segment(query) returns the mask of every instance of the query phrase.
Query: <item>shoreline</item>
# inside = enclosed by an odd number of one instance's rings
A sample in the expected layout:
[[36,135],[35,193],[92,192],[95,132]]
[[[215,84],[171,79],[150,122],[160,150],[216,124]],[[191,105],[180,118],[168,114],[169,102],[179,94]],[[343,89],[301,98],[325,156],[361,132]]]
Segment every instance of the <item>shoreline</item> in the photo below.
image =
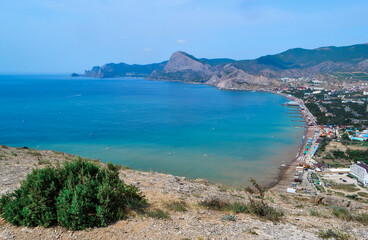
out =
[[[303,140],[296,156],[291,162],[284,167],[280,167],[280,172],[275,182],[270,184],[269,188],[275,191],[280,192],[286,191],[286,188],[290,186],[294,179],[294,176],[296,172],[296,168],[295,168],[299,158],[301,157],[307,144],[308,138],[312,137],[315,130],[313,128],[317,126],[316,121],[313,115],[309,111],[304,104],[304,101],[300,99],[290,95],[285,94],[272,91],[266,91],[268,92],[276,94],[283,96],[292,101],[299,103],[299,106],[298,106],[300,114],[302,115],[305,121],[305,127],[304,125],[305,130],[303,136]],[[308,116],[312,118],[313,119],[309,119]],[[312,126],[310,126],[311,124],[312,122]]]

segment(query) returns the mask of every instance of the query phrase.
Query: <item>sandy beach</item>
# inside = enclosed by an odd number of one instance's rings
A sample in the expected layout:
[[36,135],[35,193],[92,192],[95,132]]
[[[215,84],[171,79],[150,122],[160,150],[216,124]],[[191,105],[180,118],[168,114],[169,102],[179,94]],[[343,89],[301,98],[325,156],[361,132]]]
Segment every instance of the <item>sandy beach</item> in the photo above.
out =
[[277,181],[273,184],[268,186],[273,190],[279,192],[286,192],[286,189],[292,185],[290,184],[294,181],[294,177],[296,172],[296,167],[302,156],[304,156],[304,152],[309,138],[313,138],[317,126],[316,121],[314,117],[305,106],[302,100],[292,96],[281,93],[270,91],[273,93],[281,95],[287,98],[291,101],[296,101],[299,105],[299,110],[306,122],[304,135],[303,136],[303,141],[300,147],[297,155],[288,165],[284,167],[280,167],[280,172]]

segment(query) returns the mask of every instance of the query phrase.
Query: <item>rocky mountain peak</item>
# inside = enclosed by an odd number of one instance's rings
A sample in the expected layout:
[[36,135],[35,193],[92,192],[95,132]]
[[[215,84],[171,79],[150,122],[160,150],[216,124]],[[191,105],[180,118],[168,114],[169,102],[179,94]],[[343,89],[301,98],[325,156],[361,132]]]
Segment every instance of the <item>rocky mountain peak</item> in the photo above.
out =
[[170,58],[170,59],[164,68],[165,73],[166,72],[175,72],[189,70],[196,72],[208,72],[210,68],[209,64],[204,64],[194,57],[186,53],[181,51],[176,51]]

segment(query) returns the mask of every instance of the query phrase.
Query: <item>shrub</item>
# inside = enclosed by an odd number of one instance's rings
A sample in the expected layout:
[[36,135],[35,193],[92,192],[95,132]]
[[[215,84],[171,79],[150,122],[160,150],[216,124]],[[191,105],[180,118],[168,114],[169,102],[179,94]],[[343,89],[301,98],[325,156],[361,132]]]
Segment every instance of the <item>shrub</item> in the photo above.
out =
[[351,215],[349,211],[344,208],[338,207],[332,207],[332,213],[333,215],[346,221],[350,221],[353,220],[353,215]]
[[322,215],[319,211],[314,209],[310,209],[309,212],[311,216],[322,217]]
[[249,203],[245,204],[237,202],[231,203],[221,200],[215,198],[208,200],[203,201],[198,204],[211,210],[224,211],[232,211],[235,213],[247,213],[252,214],[265,219],[276,222],[276,221],[280,221],[281,217],[284,215],[283,212],[273,207],[266,204],[265,199],[265,195],[268,189],[258,184],[257,184],[255,180],[251,179],[250,181],[253,185],[254,188],[248,187],[245,190],[256,197],[254,199],[251,195],[249,198]]
[[340,150],[335,150],[337,151],[333,151],[332,153],[335,158],[341,159],[346,158],[346,156],[344,152]]
[[249,213],[248,206],[248,205],[236,202],[234,203],[230,206],[231,210],[235,213]]
[[221,218],[221,220],[226,221],[236,221],[236,217],[233,215],[230,214],[226,215]]
[[205,200],[199,203],[199,205],[207,208],[211,210],[217,210],[222,211],[229,210],[231,205],[230,203],[214,198],[213,199],[207,200]]
[[258,235],[258,233],[253,230],[249,230],[248,233],[252,235]]
[[155,209],[153,210],[148,212],[147,215],[149,217],[157,219],[170,219],[170,216],[168,212],[166,211],[164,211],[160,209]]
[[346,197],[351,199],[354,200],[358,200],[359,198],[357,194],[352,194],[354,195],[347,195]]
[[346,221],[357,221],[362,223],[366,225],[368,225],[368,214],[363,213],[361,214],[351,214],[347,209],[339,207],[332,207],[332,214],[337,217]]
[[264,218],[271,221],[275,222],[280,221],[281,217],[284,215],[283,212],[270,206],[263,204],[259,201],[251,201],[251,202],[248,206],[248,212],[259,217]]
[[132,185],[126,185],[119,178],[117,169],[102,168],[89,161],[80,158],[71,163],[66,163],[61,167],[49,167],[42,169],[34,169],[26,178],[22,183],[20,188],[12,193],[4,196],[0,200],[0,213],[5,220],[15,225],[20,225],[32,227],[39,226],[50,227],[48,226],[59,225],[72,230],[82,229],[90,227],[102,227],[123,218],[128,210],[133,207],[143,207],[146,203],[144,196],[139,193],[139,189]]
[[169,203],[166,206],[168,210],[170,210],[180,212],[186,212],[187,210],[187,204],[183,201],[177,201]]
[[323,231],[321,230],[318,235],[323,239],[328,239],[333,238],[337,240],[345,240],[350,239],[350,236],[347,234],[346,234],[339,232],[335,232],[331,229],[326,230],[328,231]]
[[250,213],[262,218],[275,222],[280,221],[281,217],[284,215],[282,211],[275,208],[266,204],[265,200],[265,196],[268,189],[265,187],[258,184],[255,180],[251,178],[249,181],[253,184],[253,188],[247,188],[246,190],[251,193],[256,195],[255,196],[260,200],[255,200],[254,198],[250,196],[249,199],[250,203],[247,206],[249,214]]
[[361,213],[363,214],[355,215],[355,220],[362,223],[366,225],[368,225],[368,214],[367,214]]

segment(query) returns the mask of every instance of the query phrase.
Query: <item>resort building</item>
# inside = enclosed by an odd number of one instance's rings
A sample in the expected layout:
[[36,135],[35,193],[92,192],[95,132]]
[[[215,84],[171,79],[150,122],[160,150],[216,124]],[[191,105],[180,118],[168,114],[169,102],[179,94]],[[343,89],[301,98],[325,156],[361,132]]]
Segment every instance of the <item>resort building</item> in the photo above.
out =
[[360,182],[365,186],[367,186],[368,184],[368,165],[364,163],[360,162],[356,163],[358,164],[353,164],[350,169],[350,174],[354,175],[358,180]]

